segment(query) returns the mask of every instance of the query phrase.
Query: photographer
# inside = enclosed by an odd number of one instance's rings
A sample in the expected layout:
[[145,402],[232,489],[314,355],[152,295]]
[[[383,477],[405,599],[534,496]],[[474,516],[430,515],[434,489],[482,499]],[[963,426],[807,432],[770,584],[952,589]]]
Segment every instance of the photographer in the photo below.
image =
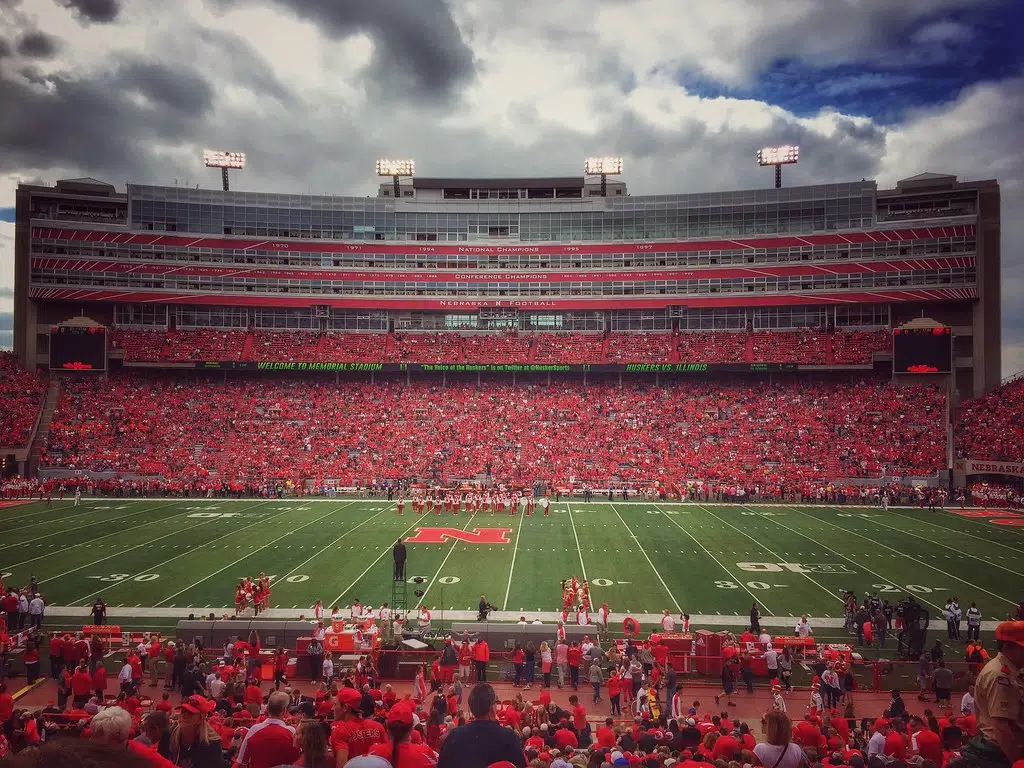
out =
[[477,621],[487,621],[490,611],[498,609],[493,605],[487,602],[485,595],[481,595],[478,610],[478,614]]

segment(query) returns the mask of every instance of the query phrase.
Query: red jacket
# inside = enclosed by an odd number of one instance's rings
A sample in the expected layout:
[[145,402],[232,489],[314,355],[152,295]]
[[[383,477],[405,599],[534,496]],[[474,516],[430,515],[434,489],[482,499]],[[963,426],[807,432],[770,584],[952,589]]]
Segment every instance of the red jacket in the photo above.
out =
[[71,679],[71,686],[72,694],[76,697],[80,697],[89,695],[93,687],[93,683],[92,676],[86,671],[80,670],[75,672]]
[[480,640],[473,647],[473,657],[476,662],[488,662],[490,658],[490,651],[486,641]]

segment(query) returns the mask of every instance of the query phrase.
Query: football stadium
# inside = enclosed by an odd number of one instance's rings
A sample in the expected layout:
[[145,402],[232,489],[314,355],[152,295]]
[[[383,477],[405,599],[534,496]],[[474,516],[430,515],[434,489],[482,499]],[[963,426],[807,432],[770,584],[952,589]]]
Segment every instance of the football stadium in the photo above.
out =
[[[206,164],[222,170],[222,189],[108,183],[90,177],[17,187],[14,352],[2,358],[0,549],[6,674],[21,676],[19,708],[61,697],[46,717],[52,732],[77,728],[94,686],[65,688],[59,670],[89,661],[119,678],[107,687],[139,718],[168,690],[201,717],[219,696],[193,669],[240,676],[262,697],[286,682],[294,704],[322,678],[367,684],[371,716],[385,682],[425,706],[453,682],[494,681],[515,712],[534,711],[510,686],[544,689],[543,722],[562,705],[576,744],[591,740],[587,716],[546,691],[567,672],[594,684],[594,729],[623,694],[644,730],[670,718],[686,734],[691,699],[733,698],[733,679],[771,697],[737,707],[752,724],[785,695],[795,719],[865,694],[864,712],[886,712],[892,687],[942,696],[947,664],[958,701],[1024,614],[1023,378],[1001,379],[1000,193],[998,183],[923,171],[887,189],[870,180],[783,187],[780,169],[798,159],[797,147],[772,147],[757,156],[776,171],[776,188],[664,195],[629,191],[621,158],[589,158],[575,177],[439,178],[418,175],[412,160],[379,160],[380,186],[368,198],[232,191],[228,173],[244,172],[244,154],[208,151]],[[243,700],[227,704],[228,730],[251,727]],[[609,669],[588,661],[595,641],[608,652]]]

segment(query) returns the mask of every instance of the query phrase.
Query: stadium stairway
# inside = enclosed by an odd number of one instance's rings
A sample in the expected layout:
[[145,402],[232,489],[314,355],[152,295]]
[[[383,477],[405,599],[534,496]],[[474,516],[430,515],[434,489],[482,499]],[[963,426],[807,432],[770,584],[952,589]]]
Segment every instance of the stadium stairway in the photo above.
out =
[[755,359],[754,354],[754,337],[752,333],[747,333],[745,341],[744,349],[742,358],[743,362],[754,362]]
[[244,360],[248,360],[250,359],[249,355],[255,342],[254,334],[250,331],[246,335],[241,355],[239,359]]
[[50,380],[43,406],[41,416],[31,441],[27,470],[30,476],[34,476],[39,464],[39,460],[59,400],[61,385],[59,377],[54,376]]

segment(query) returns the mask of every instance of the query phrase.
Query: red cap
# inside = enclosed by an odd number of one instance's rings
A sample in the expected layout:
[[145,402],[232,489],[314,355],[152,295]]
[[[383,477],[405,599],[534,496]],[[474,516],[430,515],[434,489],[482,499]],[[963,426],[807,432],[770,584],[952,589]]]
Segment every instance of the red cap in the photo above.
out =
[[196,714],[208,714],[214,711],[215,707],[215,703],[206,699],[204,696],[194,695],[185,699],[178,709]]
[[888,726],[889,724],[889,720],[885,718],[877,718],[874,723],[874,728],[877,729]]
[[386,720],[387,724],[398,723],[408,726],[413,726],[413,713],[410,707],[397,704],[387,712]]
[[359,692],[352,688],[345,687],[339,690],[337,697],[338,701],[343,705],[353,709],[358,709],[362,698]]

